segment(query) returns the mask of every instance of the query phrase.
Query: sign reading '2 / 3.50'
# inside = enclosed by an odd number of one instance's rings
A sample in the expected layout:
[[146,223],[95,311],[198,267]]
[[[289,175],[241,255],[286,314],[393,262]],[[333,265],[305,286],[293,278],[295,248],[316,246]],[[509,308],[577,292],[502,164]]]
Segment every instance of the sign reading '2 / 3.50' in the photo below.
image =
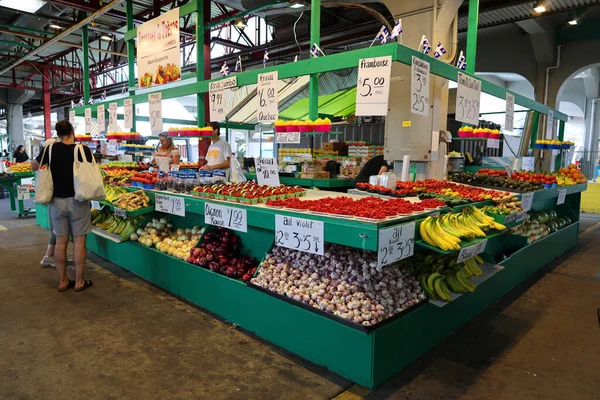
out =
[[379,231],[378,250],[378,268],[391,264],[395,262],[411,256],[414,254],[415,221],[410,223]]
[[275,246],[281,246],[300,251],[322,255],[324,254],[324,223],[321,221],[317,221],[286,216],[276,215],[275,226]]
[[456,104],[455,119],[462,122],[476,126],[479,125],[480,102],[481,90],[481,81],[460,72],[458,74],[458,85],[456,97]]
[[387,116],[392,62],[391,56],[386,56],[359,60],[359,64],[357,88],[356,99],[356,116]]

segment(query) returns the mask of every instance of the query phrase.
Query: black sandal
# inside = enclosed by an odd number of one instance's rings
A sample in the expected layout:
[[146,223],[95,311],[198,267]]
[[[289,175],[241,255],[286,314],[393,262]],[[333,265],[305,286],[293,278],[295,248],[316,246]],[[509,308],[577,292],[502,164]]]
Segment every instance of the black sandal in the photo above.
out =
[[93,286],[93,281],[89,280],[85,280],[83,286],[79,288],[75,288],[74,291],[79,292],[84,290],[92,286]]
[[76,283],[75,281],[69,280],[69,284],[65,287],[61,289],[62,288],[58,288],[57,291],[59,292],[63,292],[71,288],[74,288]]

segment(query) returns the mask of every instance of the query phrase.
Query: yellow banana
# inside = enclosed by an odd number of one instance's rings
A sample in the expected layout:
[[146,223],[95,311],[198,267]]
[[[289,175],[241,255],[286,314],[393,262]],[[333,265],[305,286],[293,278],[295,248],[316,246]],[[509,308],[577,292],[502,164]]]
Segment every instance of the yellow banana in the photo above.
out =
[[436,247],[440,248],[441,250],[448,251],[453,249],[453,245],[445,241],[435,232],[433,223],[432,219],[426,222],[425,228],[428,236],[434,242]]
[[427,225],[431,219],[431,217],[427,217],[424,221],[422,221],[420,225],[419,230],[421,237],[425,242],[426,243],[431,246],[437,247],[437,246],[433,240],[432,240],[427,232],[427,228],[426,230]]
[[438,240],[443,241],[448,249],[448,250],[455,249],[460,249],[460,246],[458,244],[460,241],[460,239],[443,231],[439,225],[438,220],[431,221],[431,226],[433,227],[434,231],[437,236]]
[[460,216],[459,217],[459,222],[466,226],[475,232],[478,237],[484,237],[486,236],[484,232],[478,227],[474,224],[472,220],[465,215],[464,214]]
[[450,224],[458,231],[461,232],[461,237],[464,238],[470,239],[476,237],[475,232],[471,230],[466,228],[460,224],[458,222],[458,215],[454,214],[452,214],[449,219]]

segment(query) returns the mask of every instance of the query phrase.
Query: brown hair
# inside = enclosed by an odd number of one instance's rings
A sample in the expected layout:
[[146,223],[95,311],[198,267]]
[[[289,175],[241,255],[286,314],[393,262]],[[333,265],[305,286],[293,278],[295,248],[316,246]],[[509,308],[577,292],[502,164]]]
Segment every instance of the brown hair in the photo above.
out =
[[175,147],[174,144],[173,140],[171,137],[170,138],[166,132],[162,132],[157,136],[165,138],[168,144],[168,146],[167,150],[171,150]]
[[59,138],[69,137],[74,130],[72,124],[67,120],[61,120],[56,123],[55,128],[56,131]]

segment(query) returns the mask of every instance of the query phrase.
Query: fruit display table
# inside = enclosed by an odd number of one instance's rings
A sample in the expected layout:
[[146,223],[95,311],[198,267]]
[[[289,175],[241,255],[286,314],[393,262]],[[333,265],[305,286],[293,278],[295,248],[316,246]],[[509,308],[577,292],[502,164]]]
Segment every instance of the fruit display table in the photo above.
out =
[[[104,258],[256,335],[359,384],[371,388],[380,385],[529,276],[574,246],[578,239],[578,213],[584,184],[565,188],[564,203],[558,205],[560,192],[555,189],[534,192],[532,210],[556,210],[558,215],[569,216],[570,223],[528,245],[517,245],[518,236],[500,233],[489,237],[482,257],[485,261],[483,275],[476,281],[477,291],[459,296],[453,302],[425,301],[371,330],[361,330],[328,316],[273,295],[244,282],[197,266],[136,242],[116,243],[92,232],[87,238],[88,249]],[[206,227],[205,207],[226,206],[246,212],[247,232],[237,231],[246,255],[261,259],[274,247],[276,214],[324,222],[324,241],[363,250],[378,251],[379,236],[385,229],[399,227],[410,221],[420,222],[427,213],[376,223],[349,218],[274,208],[263,204],[244,205],[168,193],[172,197],[181,199],[186,216],[167,215],[173,222]],[[310,190],[305,198],[312,199],[342,194]],[[419,258],[430,252],[419,246],[414,246]],[[153,204],[160,192],[146,191]],[[147,217],[158,219],[168,214],[154,212]],[[46,223],[39,213],[38,224]],[[417,227],[414,240],[420,239]],[[397,268],[391,264],[382,268]]]
[[[337,178],[321,179],[310,179],[291,177],[287,177],[281,176],[279,181],[283,184],[293,186],[299,186],[307,188],[332,189],[347,189],[354,188],[356,184],[356,181],[352,179],[341,179]],[[249,180],[256,180],[256,174],[250,173],[245,173],[246,178]]]
[[0,178],[0,185],[4,187],[8,191],[9,195],[10,203],[10,208],[12,212],[17,213],[19,218],[23,217],[28,215],[35,214],[36,210],[35,209],[26,208],[24,204],[24,200],[18,200],[18,191],[17,187],[22,184],[22,179],[30,178],[34,178],[34,172],[14,172],[12,177],[8,178]]

